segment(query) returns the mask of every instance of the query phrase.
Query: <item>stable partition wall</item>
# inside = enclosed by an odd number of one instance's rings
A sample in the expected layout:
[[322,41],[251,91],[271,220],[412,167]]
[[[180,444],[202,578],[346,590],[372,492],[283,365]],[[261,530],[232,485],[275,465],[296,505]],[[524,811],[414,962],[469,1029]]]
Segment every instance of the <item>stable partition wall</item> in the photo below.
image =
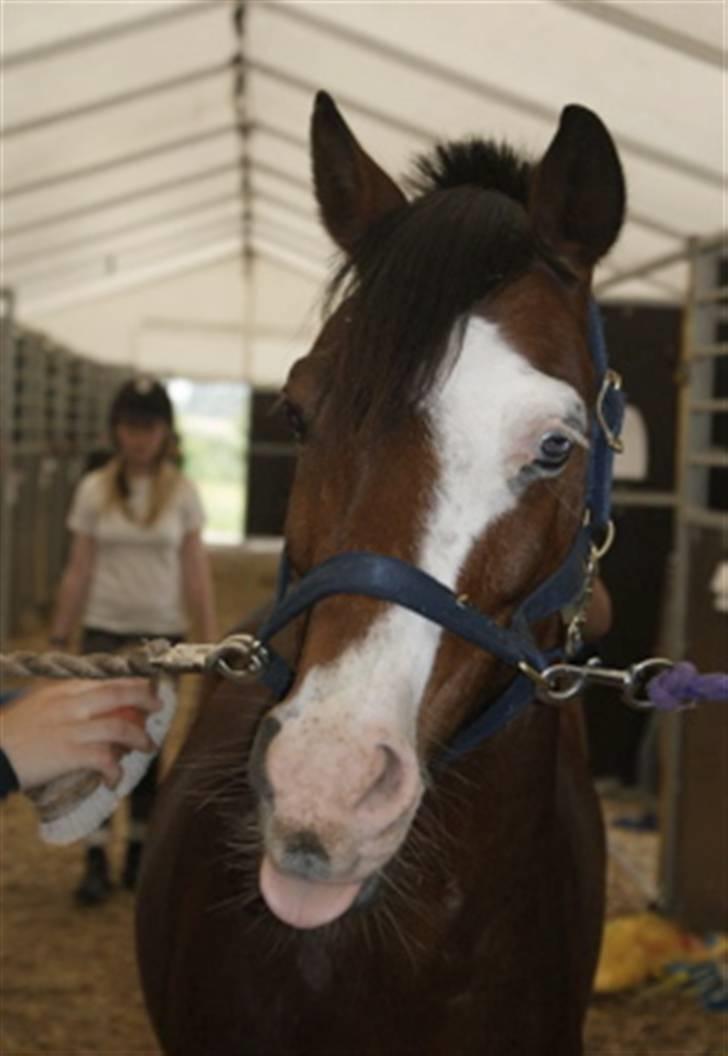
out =
[[11,594],[10,590],[12,509],[11,502],[10,456],[12,409],[12,390],[9,369],[10,361],[11,333],[14,304],[12,292],[6,288],[0,288],[0,649],[4,646],[9,634]]
[[[728,924],[728,704],[724,701],[702,702],[695,710],[672,718],[668,723],[666,781],[664,786],[665,820],[668,834],[663,865],[667,908],[696,931],[725,931]],[[728,535],[708,528],[695,527],[690,532],[692,584],[687,607],[688,644],[687,655],[700,671],[728,670],[728,617],[716,577],[717,569],[728,561]]]
[[[678,448],[678,495],[672,600],[671,655],[692,660],[702,671],[728,670],[728,615],[726,571],[728,567],[728,244],[725,238],[693,244],[690,255],[692,277],[681,366],[680,441]],[[728,924],[728,703],[702,704],[697,710],[676,715],[666,724],[662,744],[662,810],[664,838],[661,881],[666,908],[693,928],[725,929]]]
[[105,434],[109,403],[120,384],[131,374],[128,368],[100,364],[58,345],[46,335],[19,325],[12,317],[13,296],[7,290],[3,295],[3,329],[0,356],[0,387],[2,391],[2,422],[0,426],[0,506],[2,518],[0,600],[0,642],[48,613],[61,575],[67,547],[66,516],[75,487],[83,472],[90,453],[107,443]]

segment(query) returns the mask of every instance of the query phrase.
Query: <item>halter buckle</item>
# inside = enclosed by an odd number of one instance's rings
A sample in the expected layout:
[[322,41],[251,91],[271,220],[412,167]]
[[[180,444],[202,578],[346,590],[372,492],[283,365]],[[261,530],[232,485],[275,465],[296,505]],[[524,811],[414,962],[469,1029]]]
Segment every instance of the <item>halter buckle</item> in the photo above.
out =
[[596,417],[605,437],[608,446],[617,453],[622,453],[624,449],[623,442],[610,426],[606,419],[604,406],[610,391],[618,392],[622,390],[623,379],[618,372],[610,368],[606,370],[598,396],[595,409]]

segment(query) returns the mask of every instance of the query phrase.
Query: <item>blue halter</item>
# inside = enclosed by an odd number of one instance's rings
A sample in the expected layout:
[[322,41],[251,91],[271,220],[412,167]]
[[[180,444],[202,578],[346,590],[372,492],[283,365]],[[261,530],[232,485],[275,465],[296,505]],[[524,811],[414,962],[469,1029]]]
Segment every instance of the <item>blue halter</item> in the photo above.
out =
[[[589,306],[589,344],[599,384],[598,410],[593,423],[584,522],[563,564],[525,599],[513,615],[510,626],[505,627],[456,596],[452,590],[416,566],[393,557],[366,552],[345,552],[324,561],[291,586],[290,568],[285,553],[280,564],[276,605],[258,635],[269,658],[260,678],[280,700],[287,694],[295,676],[294,671],[270,648],[269,641],[291,621],[323,599],[338,594],[362,595],[399,605],[414,612],[515,667],[522,663],[539,672],[564,654],[561,649],[544,654],[535,643],[531,630],[532,625],[576,602],[583,594],[588,558],[609,530],[613,451],[621,426],[624,402],[617,376],[609,371],[600,313],[594,301]],[[520,715],[534,697],[534,682],[521,672],[497,698],[487,701],[482,711],[455,734],[441,761],[447,762],[472,749]]]

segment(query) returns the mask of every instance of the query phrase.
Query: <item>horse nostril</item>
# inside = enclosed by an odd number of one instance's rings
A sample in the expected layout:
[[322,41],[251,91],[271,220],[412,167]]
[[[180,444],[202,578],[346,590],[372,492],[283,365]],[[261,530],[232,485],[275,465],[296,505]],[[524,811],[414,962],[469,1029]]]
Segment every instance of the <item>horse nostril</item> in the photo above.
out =
[[272,801],[274,797],[273,789],[266,772],[266,755],[271,742],[281,730],[281,724],[275,717],[267,716],[260,723],[254,741],[249,762],[249,774],[252,787],[261,799]]
[[302,876],[312,878],[325,879],[328,875],[330,862],[329,855],[319,838],[314,832],[303,830],[286,839],[285,852],[281,863],[284,869]]
[[375,809],[388,803],[395,798],[403,782],[404,774],[404,765],[398,754],[387,745],[381,744],[376,746],[382,760],[381,767],[374,781],[356,804],[356,808]]

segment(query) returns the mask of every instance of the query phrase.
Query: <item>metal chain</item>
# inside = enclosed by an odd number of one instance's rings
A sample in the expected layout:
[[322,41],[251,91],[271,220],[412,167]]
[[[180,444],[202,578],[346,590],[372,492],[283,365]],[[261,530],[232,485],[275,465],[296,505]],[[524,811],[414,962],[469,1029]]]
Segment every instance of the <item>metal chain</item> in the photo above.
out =
[[71,678],[88,679],[104,679],[130,677],[154,677],[161,674],[176,675],[205,673],[215,671],[227,678],[235,680],[257,675],[268,662],[269,658],[264,646],[254,636],[247,634],[230,635],[217,644],[179,643],[173,646],[164,638],[150,640],[124,654],[97,653],[82,655],[75,655],[58,652],[35,653],[26,650],[0,655],[0,676],[13,678],[38,677],[57,679]]
[[599,685],[619,691],[625,704],[637,709],[649,709],[655,706],[647,691],[649,681],[660,673],[675,667],[673,661],[660,657],[652,657],[623,669],[603,667],[597,657],[581,665],[557,662],[539,672],[526,662],[519,663],[519,669],[534,683],[537,695],[543,702],[559,704],[578,696],[590,685]]
[[[599,543],[592,541],[584,569],[584,578],[582,592],[574,608],[563,612],[567,624],[565,646],[565,655],[570,659],[578,655],[584,645],[583,631],[586,624],[588,611],[594,591],[594,585],[599,573],[601,559],[610,551],[616,537],[615,523],[610,519],[607,524],[604,539]],[[588,526],[591,512],[587,510],[584,523]]]

